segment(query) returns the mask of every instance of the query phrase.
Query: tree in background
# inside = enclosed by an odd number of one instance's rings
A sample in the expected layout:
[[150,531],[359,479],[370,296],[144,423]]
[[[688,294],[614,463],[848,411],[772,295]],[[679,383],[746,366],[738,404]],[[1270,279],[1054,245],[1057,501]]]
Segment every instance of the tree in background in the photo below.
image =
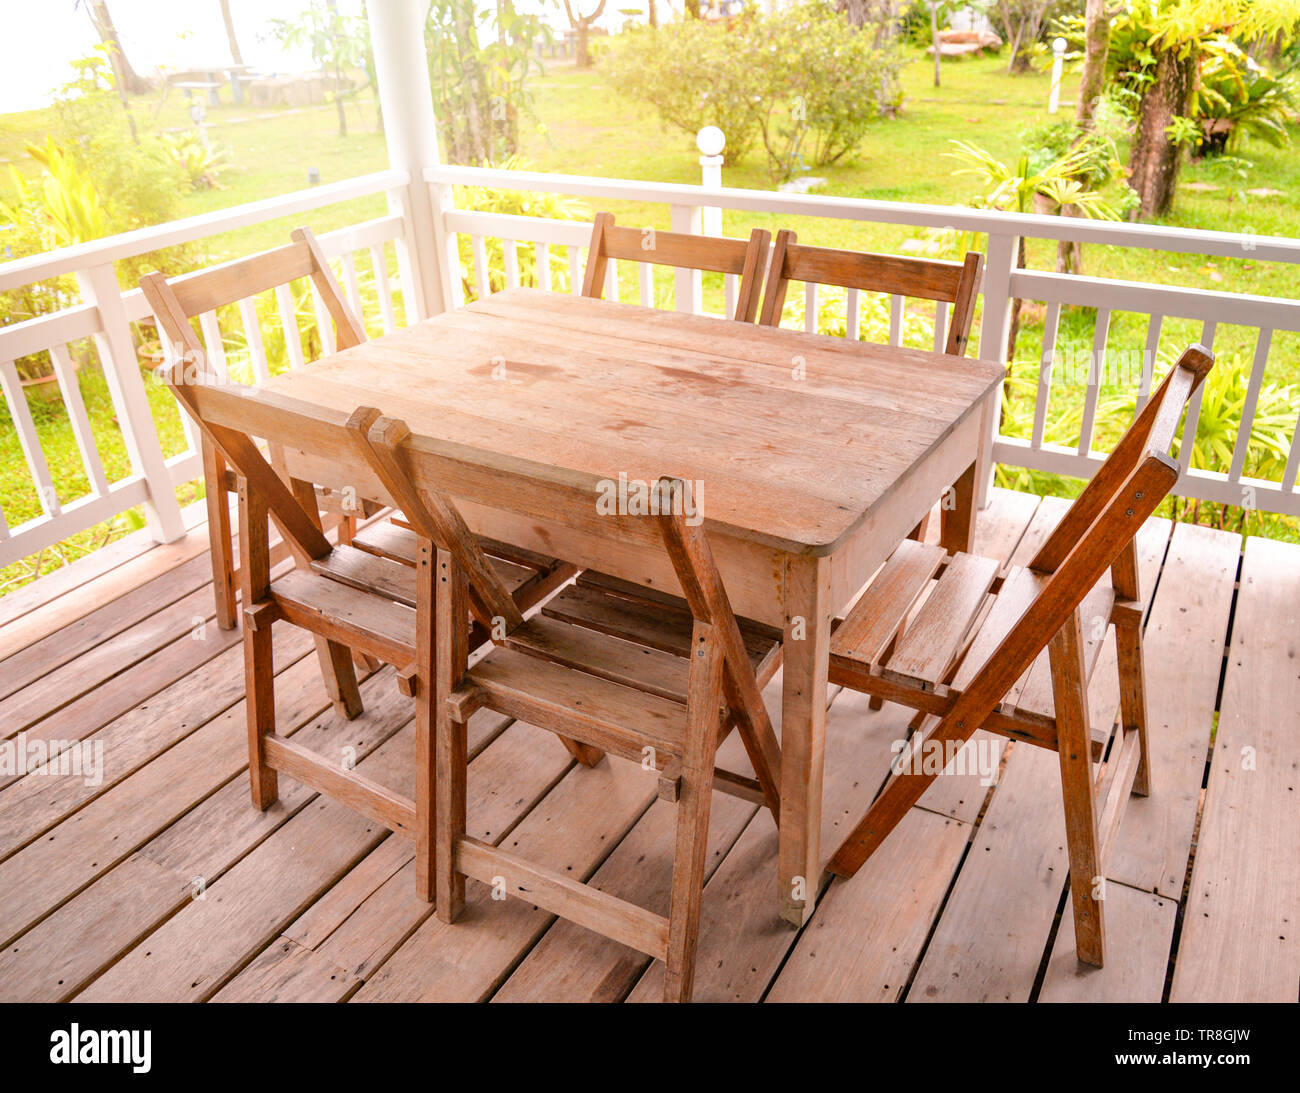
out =
[[219,0],[228,43],[233,62],[237,65],[243,65],[244,63],[237,39],[229,0]]
[[[1031,67],[1031,49],[1040,39],[1049,20],[1060,12],[1069,0],[994,0],[987,8],[987,13],[1003,32],[1003,36],[1010,49],[1007,71],[1009,75],[1028,72]],[[1103,0],[1089,0],[1090,6],[1094,2],[1103,2]]]
[[[579,6],[581,0],[562,0],[566,15],[576,35],[576,64],[582,68],[590,67],[592,63],[589,44],[590,30],[594,22],[603,13],[607,0],[599,0],[595,9],[589,14],[583,15]],[[699,0],[687,0],[688,13],[698,18],[700,14]]]
[[549,40],[550,31],[537,15],[521,15],[508,0],[501,0],[495,13],[496,34],[491,38],[479,31],[490,15],[471,0],[433,0],[425,23],[425,42],[441,147],[449,162],[469,164],[497,163],[518,151],[520,117],[534,118],[529,80],[542,69],[534,51],[538,42]]
[[1293,40],[1300,20],[1300,6],[1293,0],[1135,0],[1112,19],[1110,36],[1120,33],[1130,36],[1138,68],[1127,76],[1138,92],[1135,129],[1129,157],[1130,183],[1139,200],[1137,216],[1153,218],[1169,211],[1184,150],[1198,145],[1202,135],[1197,115],[1202,60],[1218,41],[1226,38],[1247,48],[1269,41],[1286,42]]
[[135,71],[126,57],[105,0],[86,0],[86,10],[96,31],[107,50],[117,86],[123,93],[142,94],[150,89],[149,83]]
[[1085,0],[1084,61],[1076,105],[1076,123],[1083,129],[1091,129],[1097,102],[1100,98],[1105,84],[1110,28],[1110,13],[1107,6],[1108,0]]
[[358,90],[352,88],[352,72],[363,65],[364,29],[358,17],[341,15],[334,0],[312,0],[310,7],[292,19],[271,19],[272,33],[284,46],[291,48],[306,46],[330,86],[329,93],[336,105],[339,136],[347,136],[347,123],[344,107],[345,99]]

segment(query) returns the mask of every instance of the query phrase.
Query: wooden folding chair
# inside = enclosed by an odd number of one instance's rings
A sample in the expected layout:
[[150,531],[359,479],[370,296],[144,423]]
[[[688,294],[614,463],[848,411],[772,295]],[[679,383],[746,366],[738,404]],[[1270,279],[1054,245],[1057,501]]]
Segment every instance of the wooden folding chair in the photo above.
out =
[[[1210,352],[1196,345],[1188,349],[1026,568],[1011,566],[1003,573],[992,560],[907,540],[891,557],[832,636],[830,681],[908,706],[924,716],[871,807],[832,857],[829,870],[850,877],[920,799],[949,757],[980,728],[1059,752],[1078,959],[1101,967],[1105,953],[1103,904],[1106,858],[1115,843],[1128,795],[1151,793],[1142,642],[1143,599],[1139,585],[1135,534],[1178,480],[1178,463],[1167,455],[1185,405],[1214,365]],[[1108,625],[1116,627],[1122,725],[1097,779],[1093,764],[1106,742],[1093,736],[1086,694]]]
[[[661,515],[619,518],[630,531],[638,521],[641,542],[658,541],[670,558],[689,605],[690,625],[664,643],[646,645],[542,613],[528,620],[508,616],[492,638],[496,646],[470,667],[462,629],[448,624],[481,602],[486,610],[503,598],[497,577],[483,559],[450,498],[434,490],[421,491],[434,522],[428,529],[436,545],[436,741],[436,909],[441,920],[453,922],[463,905],[465,877],[499,885],[540,906],[666,962],[668,1000],[690,999],[713,786],[767,804],[777,815],[780,752],[761,693],[752,651],[733,613],[702,526],[687,525],[680,502],[684,485],[678,480],[660,480]],[[471,714],[486,706],[654,770],[661,796],[679,805],[672,888],[667,917],[628,903],[466,834],[466,725]],[[405,425],[381,419],[368,435],[391,494],[414,492]],[[739,728],[757,778],[715,771],[716,746],[733,725]],[[559,483],[580,504],[595,484]],[[530,491],[535,484],[519,463],[519,490]],[[558,487],[549,471],[538,467],[538,482]]]
[[[897,307],[891,318],[895,338],[901,342],[904,307],[908,298],[932,301],[936,304],[935,350],[965,357],[984,258],[979,252],[968,252],[961,263],[798,245],[795,231],[782,229],[777,234],[768,269],[766,289],[759,324],[779,327],[790,281],[800,281],[810,286],[807,305],[808,329],[815,332],[815,297],[810,287],[822,284],[846,288],[853,296],[862,291],[889,294]],[[941,524],[945,529],[956,515],[951,506],[940,503]],[[924,540],[930,519],[929,514],[913,532],[911,537]],[[856,309],[850,307],[850,325]],[[850,329],[849,336],[856,337],[856,331]]]
[[944,353],[965,356],[983,263],[983,255],[969,251],[961,263],[798,245],[796,232],[784,229],[778,232],[768,268],[766,291],[759,321],[761,325],[779,326],[790,281],[842,287],[855,292],[865,291],[887,294],[905,301],[908,297],[936,302],[936,331],[944,330],[945,304],[951,307],[942,344]]
[[[190,323],[193,318],[303,277],[309,277],[335,324],[337,349],[351,348],[366,340],[365,330],[345,299],[309,229],[300,226],[291,233],[291,245],[168,280],[154,273],[140,281],[162,336],[176,346],[179,354],[203,373],[215,375]],[[375,498],[317,484],[314,511],[332,514],[338,521],[337,541],[414,569],[418,552],[416,537],[402,514],[357,531],[357,519],[373,516],[383,507]],[[236,492],[236,476],[205,432],[202,447],[217,622],[224,629],[235,624],[235,584],[228,493]],[[530,608],[574,575],[576,568],[526,549],[484,540],[484,544],[500,566],[507,567],[514,594],[522,609]],[[340,692],[330,657],[321,651],[326,684],[340,712],[354,718],[361,710],[346,686]],[[372,657],[358,654],[366,669],[378,667]],[[273,465],[277,462],[278,443],[270,446]],[[286,338],[297,336],[286,324]]]
[[[291,231],[292,244],[167,280],[152,274],[150,302],[161,334],[177,345],[193,319],[301,278],[309,278],[334,325],[336,346],[344,350],[367,340],[364,327],[350,307],[329,268],[310,229],[302,226]],[[202,451],[217,623],[220,628],[229,629],[235,625],[235,582],[228,495],[235,492],[234,477],[217,448],[204,437]],[[338,496],[322,489],[318,498],[321,509],[335,514],[340,520],[339,535],[342,542],[350,542],[358,515],[369,516],[376,511],[373,502]],[[186,352],[203,355],[202,345],[192,336],[186,340]],[[285,329],[286,340],[298,337],[297,329]],[[154,297],[167,305],[155,304]]]
[[[366,431],[381,416],[379,410],[361,407],[348,417],[265,392],[214,383],[182,359],[166,373],[169,386],[237,477],[247,713],[252,799],[263,810],[277,799],[279,771],[416,841],[417,894],[432,899],[434,640],[433,546],[426,534],[433,521],[417,494],[388,495],[377,471]],[[416,700],[416,793],[408,799],[276,733],[271,629],[275,621],[287,621],[314,634],[328,675],[349,710],[362,708],[349,649],[397,666],[399,688]],[[337,473],[330,485],[403,507],[417,540],[417,559],[413,567],[345,544],[332,545],[322,532],[313,484],[293,478],[286,484],[259,449],[254,436],[306,456]],[[531,571],[508,560],[488,557],[475,539],[475,550],[492,579],[494,595],[488,614],[477,601],[456,620],[445,616],[438,622],[446,641],[453,632],[468,651],[484,643],[497,615],[521,619],[517,598],[532,579]],[[272,579],[267,516],[275,522],[299,564],[285,575]],[[562,737],[576,758],[590,766],[602,758],[598,750]]]
[[753,322],[759,306],[765,257],[770,243],[770,232],[754,228],[747,243],[737,239],[616,226],[612,213],[600,212],[595,216],[582,292],[585,297],[601,298],[605,288],[608,264],[611,259],[736,275],[740,278],[732,317],[738,321]]

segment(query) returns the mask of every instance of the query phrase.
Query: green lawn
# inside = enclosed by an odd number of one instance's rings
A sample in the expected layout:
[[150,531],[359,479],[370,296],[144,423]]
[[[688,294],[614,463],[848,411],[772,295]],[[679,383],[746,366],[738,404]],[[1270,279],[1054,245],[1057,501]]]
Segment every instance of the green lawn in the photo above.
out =
[[[830,194],[885,200],[964,205],[974,194],[970,180],[952,175],[956,162],[944,157],[954,137],[972,140],[1004,160],[1017,156],[1023,130],[1046,122],[1047,76],[1006,76],[1002,58],[986,57],[945,64],[942,88],[933,88],[929,63],[912,63],[903,70],[908,102],[898,117],[878,122],[853,159],[815,170]],[[348,137],[339,137],[334,106],[264,110],[228,104],[208,110],[208,131],[232,162],[218,189],[185,194],[182,215],[201,213],[303,188],[313,166],[326,183],[381,169],[388,165],[372,99],[367,95],[347,107]],[[535,86],[538,126],[525,130],[523,154],[532,169],[671,182],[698,182],[700,169],[692,135],[662,128],[651,111],[614,95],[597,73],[554,62]],[[1167,224],[1293,236],[1300,211],[1300,159],[1293,148],[1278,150],[1255,142],[1241,153],[1255,165],[1243,181],[1224,165],[1208,161],[1187,166],[1174,208]],[[1300,270],[1243,258],[1206,260],[1135,250],[1091,246],[1084,257],[1087,274],[1293,298],[1300,296]],[[232,232],[203,243],[194,260],[212,261],[273,246],[304,220],[320,233],[386,211],[382,195]],[[725,231],[742,236],[753,226],[797,228],[802,241],[860,249],[897,250],[917,230],[837,221],[798,221],[727,213]],[[1007,402],[1008,432],[1026,431],[1042,337],[1042,310],[1027,305]],[[39,508],[11,424],[0,414],[0,501],[11,527],[38,514]],[[66,502],[86,486],[62,406],[36,407],[48,459]],[[110,478],[127,468],[102,377],[93,365],[83,370],[80,382],[95,423]],[[30,176],[35,165],[22,154],[23,142],[43,140],[51,110],[0,116],[0,161],[9,160]],[[1276,336],[1266,379],[1294,420],[1300,374],[1300,337]],[[184,100],[173,92],[160,107],[153,96],[134,100],[133,111],[141,128],[182,128],[189,124]],[[135,526],[129,517],[85,533],[41,560],[42,573]],[[1215,349],[1227,370],[1249,368],[1254,332],[1228,326],[1219,329]],[[773,187],[760,149],[723,172],[726,185],[766,189]],[[1054,388],[1049,438],[1067,442],[1081,392]],[[181,445],[178,421],[166,390],[151,385],[150,393],[169,454]],[[611,204],[623,222],[668,227],[668,210],[662,206]],[[1110,346],[1142,345],[1146,319],[1120,314],[1113,317]],[[1076,308],[1063,315],[1060,338],[1091,342],[1093,315]],[[1101,436],[1110,436],[1122,420],[1121,390],[1103,389]],[[1295,521],[1252,518],[1249,530],[1300,539]],[[1196,323],[1166,323],[1164,345],[1172,348],[1200,336]],[[1069,493],[1072,483],[1006,472],[1005,482]],[[37,569],[27,562],[0,572],[0,593],[31,578]],[[1054,245],[1031,244],[1029,265],[1053,269]],[[1062,116],[1068,116],[1076,80],[1066,77]],[[1276,196],[1250,197],[1252,187],[1282,191]],[[636,298],[630,279],[625,298]]]

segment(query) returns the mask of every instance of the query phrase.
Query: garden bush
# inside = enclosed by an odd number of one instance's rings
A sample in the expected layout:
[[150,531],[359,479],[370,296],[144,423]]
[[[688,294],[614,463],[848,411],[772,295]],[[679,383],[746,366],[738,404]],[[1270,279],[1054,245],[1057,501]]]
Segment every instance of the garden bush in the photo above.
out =
[[725,161],[736,164],[761,140],[774,178],[787,179],[808,165],[824,166],[839,161],[860,146],[872,121],[901,107],[902,94],[898,76],[904,59],[895,45],[876,46],[876,27],[852,27],[842,15],[821,4],[803,3],[771,16],[751,13],[722,26],[689,19],[668,25],[629,32],[603,57],[602,72],[619,93],[653,105],[664,123],[693,135],[705,125],[717,125],[726,135]]

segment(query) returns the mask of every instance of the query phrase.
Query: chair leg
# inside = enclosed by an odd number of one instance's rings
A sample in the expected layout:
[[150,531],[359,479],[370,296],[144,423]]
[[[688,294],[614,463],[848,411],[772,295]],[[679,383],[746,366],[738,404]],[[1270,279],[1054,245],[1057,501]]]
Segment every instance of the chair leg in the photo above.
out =
[[241,581],[245,612],[242,638],[245,670],[245,701],[249,754],[250,789],[253,804],[259,811],[268,808],[278,797],[277,772],[266,763],[264,738],[275,733],[274,677],[271,616],[266,599],[270,583],[267,503],[241,480],[239,502],[240,539],[243,558]]
[[1051,641],[1049,651],[1057,725],[1057,748],[1060,765],[1070,869],[1070,882],[1078,960],[1099,967],[1103,966],[1105,945],[1103,911],[1104,885],[1095,810],[1095,796],[1081,624],[1077,610]]
[[436,913],[441,922],[454,922],[464,903],[465,875],[456,868],[456,848],[466,833],[467,723],[453,719],[445,701],[464,676],[468,660],[468,632],[465,624],[469,610],[468,587],[465,574],[455,566],[452,556],[426,540],[420,543],[418,595],[422,605],[430,594],[435,602],[432,633],[422,625],[418,648],[421,664],[432,664],[435,683],[431,700],[435,739],[433,774],[434,839],[432,849]]
[[356,719],[363,711],[363,705],[358,686],[350,648],[318,635],[314,638],[323,681],[336,713],[348,720]]
[[1138,732],[1140,761],[1133,782],[1132,792],[1139,796],[1149,796],[1152,791],[1151,769],[1148,745],[1146,691],[1141,627],[1123,625],[1116,628],[1122,726],[1125,730],[1134,729]]
[[440,708],[435,715],[436,729],[436,757],[434,763],[436,786],[434,794],[436,817],[433,853],[436,913],[441,922],[454,922],[463,907],[465,894],[465,875],[456,869],[454,851],[466,832],[467,743],[467,723],[453,719],[445,708]]
[[226,465],[223,458],[210,441],[205,436],[202,442],[202,456],[216,617],[219,629],[228,630],[235,626],[236,612],[234,566],[229,508],[229,496],[226,486]]
[[689,1001],[692,995],[707,847],[716,745],[719,733],[723,659],[721,647],[710,625],[695,623],[688,686],[688,716],[676,829],[664,995],[664,1001]]

